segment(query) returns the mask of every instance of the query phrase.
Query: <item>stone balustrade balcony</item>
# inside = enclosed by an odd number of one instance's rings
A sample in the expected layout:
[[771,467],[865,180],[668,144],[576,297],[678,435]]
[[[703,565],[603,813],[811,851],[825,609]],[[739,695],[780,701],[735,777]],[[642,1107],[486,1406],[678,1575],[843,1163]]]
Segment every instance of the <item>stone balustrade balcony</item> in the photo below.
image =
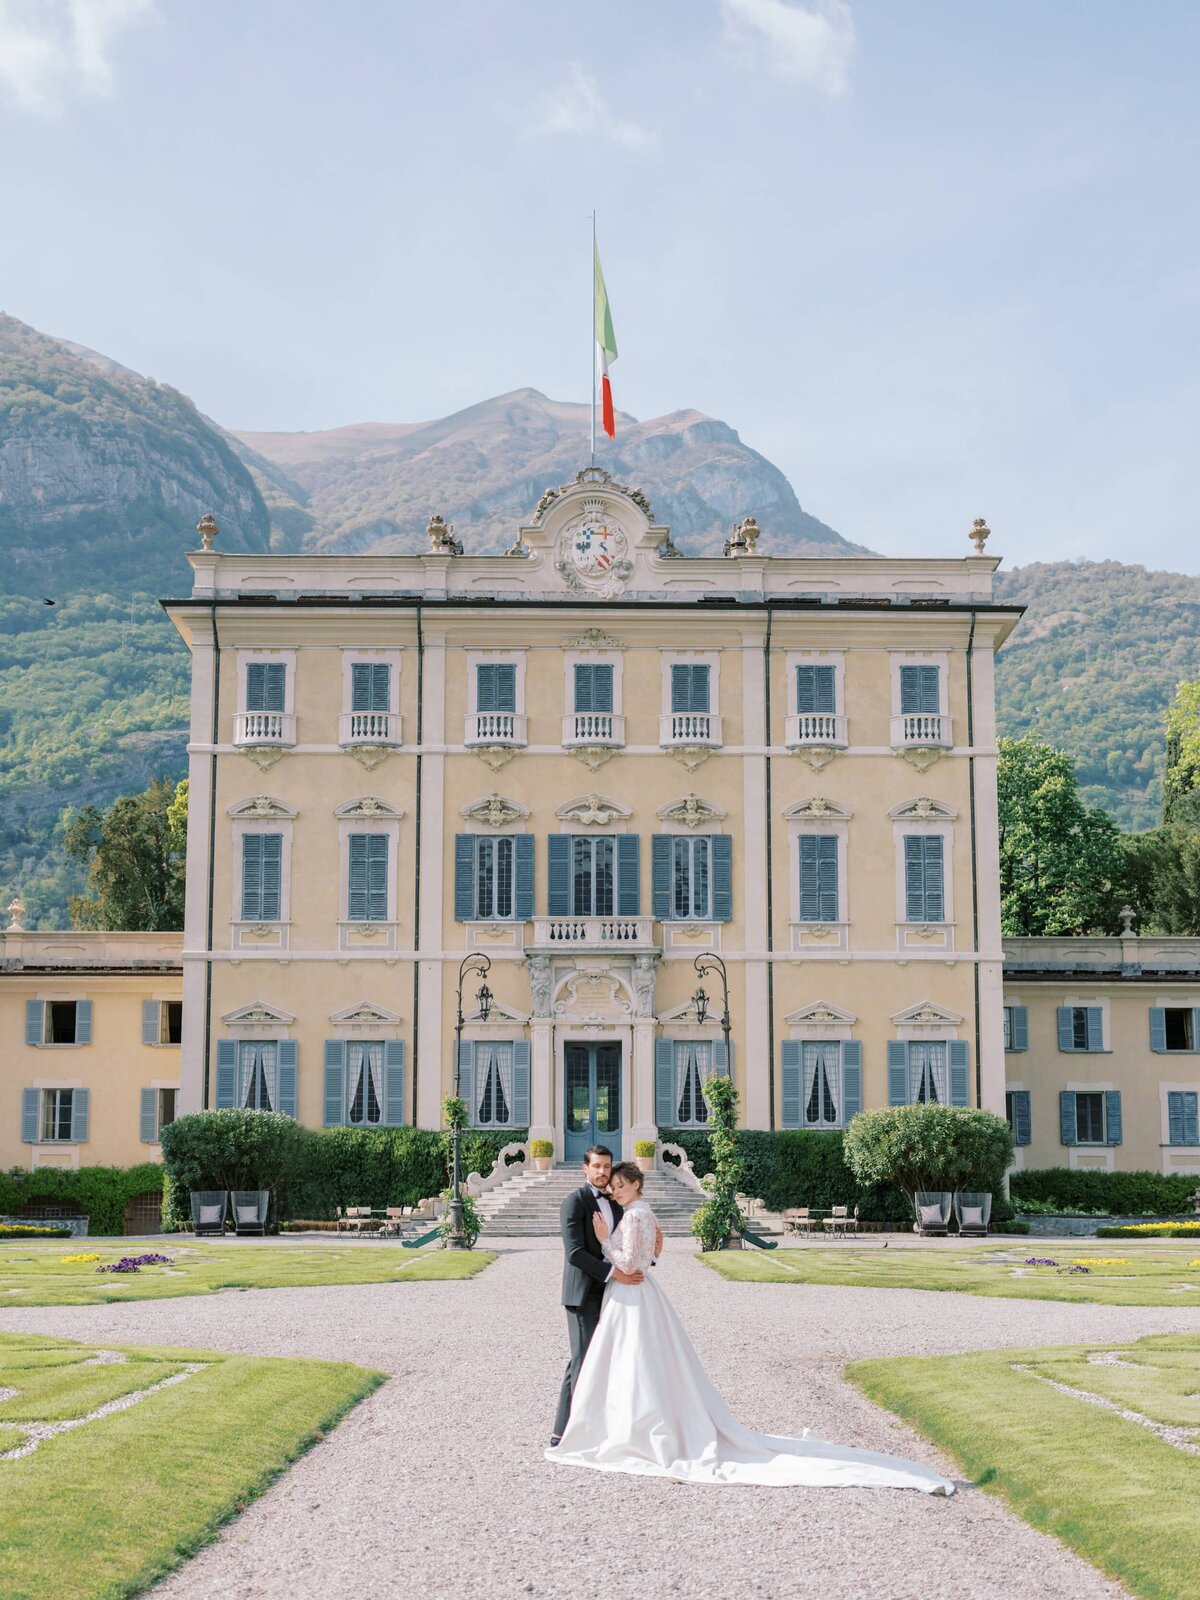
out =
[[814,747],[845,748],[848,742],[845,716],[835,714],[807,712],[788,716],[786,720],[785,744],[791,749]]
[[603,711],[573,712],[564,716],[562,742],[565,748],[592,746],[620,748],[625,745],[625,717],[621,714]]
[[296,716],[292,713],[273,711],[244,711],[236,713],[233,744],[237,747],[268,747],[290,748],[296,744]]
[[527,718],[524,714],[502,711],[468,713],[465,722],[464,742],[468,747],[483,746],[500,746],[523,747],[527,744]]

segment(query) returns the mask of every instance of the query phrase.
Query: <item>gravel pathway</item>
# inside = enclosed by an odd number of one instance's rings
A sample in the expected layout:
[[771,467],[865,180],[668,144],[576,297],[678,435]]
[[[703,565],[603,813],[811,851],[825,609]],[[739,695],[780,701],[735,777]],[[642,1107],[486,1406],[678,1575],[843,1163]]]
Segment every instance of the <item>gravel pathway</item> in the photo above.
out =
[[[292,1600],[307,1594],[326,1600],[525,1600],[574,1600],[595,1590],[625,1600],[742,1599],[1009,1600],[1015,1595],[1081,1600],[1126,1593],[989,1497],[966,1488],[949,1501],[902,1491],[699,1487],[552,1468],[541,1459],[566,1351],[557,1241],[520,1240],[475,1281],[226,1292],[211,1297],[93,1306],[0,1311],[0,1330],[56,1334],[104,1344],[143,1343],[346,1360],[382,1369],[394,1376],[207,1548],[153,1591],[156,1600]],[[740,1419],[766,1432],[797,1433],[805,1426],[841,1443],[903,1454],[949,1471],[938,1453],[840,1379],[840,1365],[857,1357],[1125,1339],[1197,1328],[1195,1311],[1070,1305],[897,1290],[732,1284],[698,1264],[687,1242],[671,1240],[658,1270],[711,1373]]]

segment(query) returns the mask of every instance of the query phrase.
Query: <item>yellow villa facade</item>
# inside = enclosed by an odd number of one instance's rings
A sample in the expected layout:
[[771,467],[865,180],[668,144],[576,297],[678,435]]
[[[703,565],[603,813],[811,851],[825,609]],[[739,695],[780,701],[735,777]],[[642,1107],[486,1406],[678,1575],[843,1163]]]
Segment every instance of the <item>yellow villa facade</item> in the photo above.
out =
[[[180,1107],[270,1104],[309,1124],[439,1122],[441,1101],[459,1082],[474,1124],[552,1139],[561,1160],[599,1139],[630,1155],[635,1141],[703,1121],[699,1086],[709,1072],[732,1070],[748,1127],[840,1127],[861,1107],[929,1097],[1004,1111],[1005,1066],[997,859],[993,658],[1020,612],[995,602],[983,538],[963,560],[783,559],[761,553],[753,521],[738,528],[724,557],[682,557],[643,496],[593,469],[544,497],[505,555],[472,557],[436,517],[426,555],[224,556],[215,527],[202,524],[191,596],[165,603],[194,657]],[[696,1017],[697,956],[714,953],[728,974],[730,1052],[725,1058],[721,974],[707,975],[708,1015]],[[491,1010],[479,1017],[477,971],[465,974],[461,1050],[455,1054],[459,969],[467,956],[487,957]]]

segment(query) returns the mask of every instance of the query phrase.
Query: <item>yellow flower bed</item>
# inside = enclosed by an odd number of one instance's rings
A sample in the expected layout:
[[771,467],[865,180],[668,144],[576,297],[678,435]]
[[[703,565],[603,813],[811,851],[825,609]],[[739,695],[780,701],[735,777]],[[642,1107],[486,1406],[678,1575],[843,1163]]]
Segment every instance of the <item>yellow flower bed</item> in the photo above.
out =
[[1124,1266],[1130,1264],[1126,1258],[1073,1258],[1073,1264],[1085,1266]]
[[1122,1227],[1124,1232],[1153,1232],[1166,1226],[1170,1226],[1178,1233],[1195,1233],[1200,1234],[1200,1221],[1189,1221],[1167,1224],[1159,1223],[1123,1224]]
[[100,1252],[91,1252],[68,1255],[60,1258],[60,1264],[92,1263],[101,1260]]

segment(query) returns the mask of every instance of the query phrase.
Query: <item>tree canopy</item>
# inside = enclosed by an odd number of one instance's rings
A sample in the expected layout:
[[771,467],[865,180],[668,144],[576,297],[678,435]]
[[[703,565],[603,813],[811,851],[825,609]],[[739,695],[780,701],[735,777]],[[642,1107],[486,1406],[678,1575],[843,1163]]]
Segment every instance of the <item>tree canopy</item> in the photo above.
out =
[[158,777],[143,794],[119,797],[105,812],[90,804],[72,814],[63,829],[66,853],[87,868],[87,891],[70,897],[69,908],[73,926],[91,929],[149,931],[171,931],[183,928],[187,799],[187,780],[175,786]]

